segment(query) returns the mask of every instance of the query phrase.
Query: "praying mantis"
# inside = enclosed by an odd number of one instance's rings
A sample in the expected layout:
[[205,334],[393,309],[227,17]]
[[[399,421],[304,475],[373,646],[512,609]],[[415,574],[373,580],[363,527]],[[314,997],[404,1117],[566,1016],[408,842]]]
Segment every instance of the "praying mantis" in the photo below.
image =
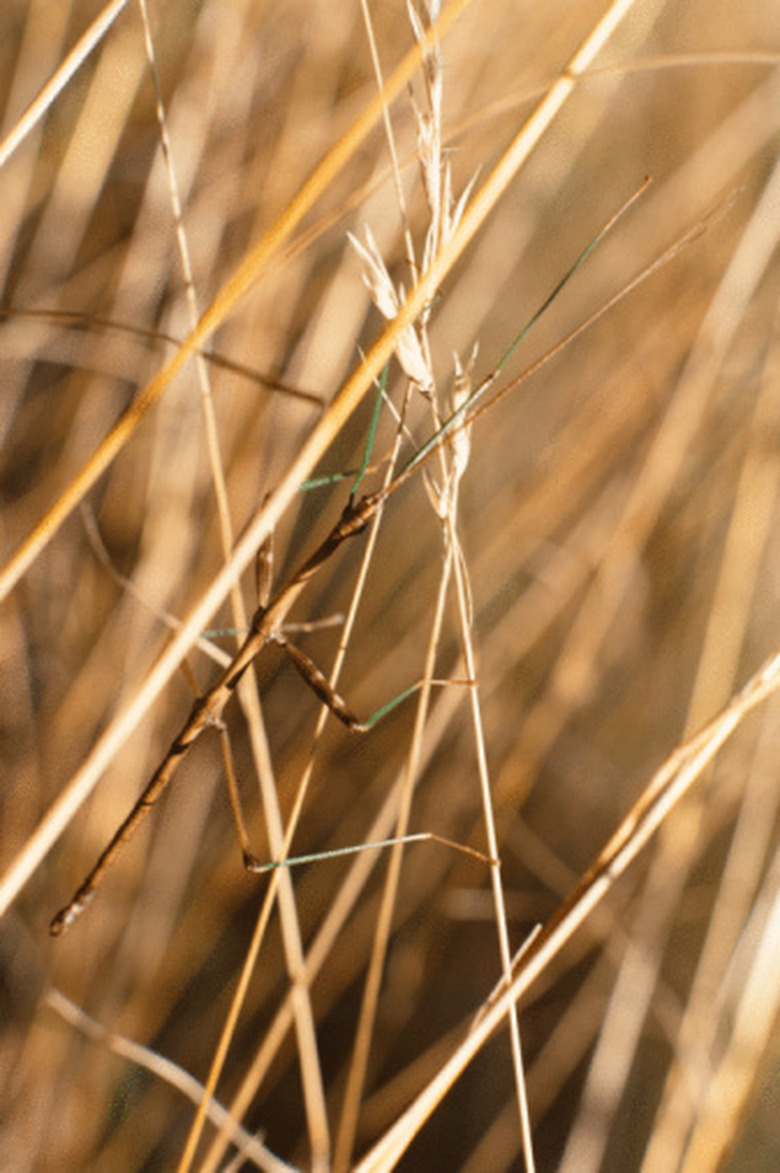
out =
[[[196,699],[164,757],[133,806],[71,899],[53,918],[48,929],[54,938],[63,935],[75,922],[91,900],[109,868],[163,794],[181,762],[208,728],[222,729],[222,714],[247,670],[266,646],[275,645],[284,649],[302,678],[334,715],[352,732],[363,733],[383,714],[411,691],[382,708],[369,722],[361,721],[306,654],[289,641],[283,630],[289,612],[309,582],[345,542],[365,532],[384,503],[432,457],[488,408],[536,371],[574,337],[605,313],[617,299],[611,299],[559,344],[489,398],[487,394],[512,355],[579,266],[646,189],[647,180],[605,224],[521,330],[493,370],[382,488],[357,496],[357,488],[367,466],[375,425],[373,420],[363,461],[340,517],[319,546],[277,590],[256,608],[243,643],[216,681]],[[245,865],[249,871],[262,872],[272,865],[259,864],[250,851],[239,821],[239,832]],[[657,263],[649,267],[618,296],[622,296],[657,267]],[[380,382],[377,405],[385,390]]]

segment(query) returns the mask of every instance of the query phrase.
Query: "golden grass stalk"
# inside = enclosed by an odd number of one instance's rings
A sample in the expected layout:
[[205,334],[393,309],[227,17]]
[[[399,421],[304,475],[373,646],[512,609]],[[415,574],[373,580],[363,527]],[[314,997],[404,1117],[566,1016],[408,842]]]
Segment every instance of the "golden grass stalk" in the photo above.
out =
[[[751,1167],[772,1160],[777,891],[776,426],[777,59],[767,6],[752,0],[725,16],[693,4],[451,5],[441,23],[392,7],[306,3],[191,6],[108,5],[96,22],[79,0],[9,9],[0,16],[4,114],[0,441],[4,544],[0,970],[4,1016],[0,1149],[20,1168],[392,1168],[427,1169]],[[74,933],[53,946],[45,924],[111,837],[183,722],[194,689],[209,697],[253,611],[263,634],[234,706],[228,688],[177,778]],[[643,174],[654,180],[532,326],[509,370],[498,356]],[[329,544],[335,526],[372,514],[370,533]],[[302,591],[292,577],[317,548],[326,554]],[[298,396],[258,389],[257,370]],[[256,605],[283,597],[276,626]]]

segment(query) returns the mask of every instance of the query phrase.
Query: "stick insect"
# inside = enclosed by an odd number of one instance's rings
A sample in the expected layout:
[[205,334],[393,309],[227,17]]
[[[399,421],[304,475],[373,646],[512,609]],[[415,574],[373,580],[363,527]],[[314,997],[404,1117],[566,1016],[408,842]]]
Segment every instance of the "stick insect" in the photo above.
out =
[[[328,535],[282,586],[255,610],[247,635],[234,657],[211,687],[195,699],[189,714],[139,798],[69,902],[56,915],[50,923],[50,933],[57,938],[67,931],[91,900],[108,869],[162,795],[184,757],[208,728],[222,728],[222,713],[252,662],[266,646],[273,643],[286,651],[301,676],[333,714],[352,732],[365,733],[395,702],[385,706],[368,722],[361,721],[306,654],[289,641],[283,630],[286,617],[309,581],[349,539],[365,532],[383,504],[430,459],[487,408],[536,371],[575,336],[604,313],[615,300],[609,302],[548,353],[488,399],[486,395],[516,349],[586,257],[622,217],[647,186],[646,182],[597,234],[516,337],[500,361],[458,409],[453,412],[383,488],[358,497],[356,490],[368,462],[366,455],[342,513]],[[245,867],[258,873],[268,868],[253,857],[239,826]]]

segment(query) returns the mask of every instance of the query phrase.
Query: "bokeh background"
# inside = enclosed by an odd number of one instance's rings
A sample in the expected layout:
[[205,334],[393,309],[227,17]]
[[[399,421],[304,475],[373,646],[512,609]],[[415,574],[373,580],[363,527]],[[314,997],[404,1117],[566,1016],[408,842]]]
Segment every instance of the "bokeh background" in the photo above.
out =
[[[780,392],[777,139],[780,104],[780,12],[765,0],[649,0],[635,4],[443,287],[429,323],[433,362],[444,403],[454,364],[478,342],[477,376],[485,374],[606,220],[649,174],[651,189],[567,285],[511,363],[515,375],[560,340],[683,234],[717,212],[677,256],[475,425],[458,530],[473,594],[473,630],[512,948],[549,917],[673,748],[715,713],[780,641],[777,481]],[[641,859],[520,1005],[530,1105],[539,1170],[776,1169],[780,1160],[776,942],[767,926],[778,897],[778,702],[770,700],[746,721]],[[191,1100],[121,1047],[137,1042],[204,1082],[268,881],[242,871],[217,736],[203,738],[81,922],[60,942],[46,928],[110,836],[188,713],[193,693],[184,674],[174,678],[0,921],[0,1164],[11,1170],[153,1170],[176,1167],[194,1112]],[[0,419],[3,562],[14,551],[189,328],[189,312],[141,15],[132,1],[0,170]],[[223,562],[199,383],[191,363],[0,607],[3,873],[111,721],[124,706]],[[199,307],[205,307],[377,88],[358,0],[154,2],[149,15]],[[242,531],[381,326],[346,234],[371,227],[393,278],[410,286],[385,133],[378,124],[274,264],[216,332],[212,350],[251,372],[207,365],[234,529]],[[501,975],[487,868],[438,844],[407,848],[373,1040],[355,1154],[367,1151],[440,1067]],[[600,0],[484,0],[468,7],[443,44],[443,140],[456,194],[483,177],[606,8]],[[364,716],[420,677],[444,558],[441,528],[420,476],[389,501],[339,689]],[[295,1033],[276,1030],[290,993],[277,917],[273,917],[217,1091],[228,1104],[265,1044],[273,1057],[242,1121],[284,1161],[310,1168]],[[410,749],[413,699],[361,739],[328,722],[293,850],[313,853],[375,837]],[[402,1158],[403,1170],[522,1169],[507,1030],[480,1053]],[[336,1130],[388,855],[379,852],[320,960],[311,994],[330,1122]],[[463,687],[435,690],[411,825],[485,850],[473,735]],[[99,3],[7,0],[0,9],[0,106],[6,135],[100,11]],[[257,662],[267,737],[283,814],[310,759],[319,703],[277,650]],[[302,495],[277,530],[274,573],[281,582],[339,515],[348,489],[338,482]],[[353,860],[318,861],[292,874],[305,947],[320,941]],[[413,105],[426,100],[421,78],[391,108],[413,236],[420,250],[430,215],[420,181]],[[342,548],[297,604],[294,619],[316,623],[348,608],[362,552],[361,539]],[[256,855],[269,855],[246,724],[237,706],[225,713]],[[404,3],[388,0],[369,6],[386,74],[414,42]],[[354,468],[368,428],[368,400],[334,442],[320,472]],[[436,658],[438,678],[463,676],[458,620],[450,599]],[[337,624],[295,638],[326,672],[340,640]],[[201,689],[218,669],[197,649],[188,662]],[[396,424],[384,411],[373,458],[389,453]],[[425,402],[415,401],[409,425],[419,440],[430,432]],[[387,388],[399,406],[405,381],[394,364]],[[257,603],[250,574],[241,586],[249,612]],[[213,627],[234,624],[226,604]]]

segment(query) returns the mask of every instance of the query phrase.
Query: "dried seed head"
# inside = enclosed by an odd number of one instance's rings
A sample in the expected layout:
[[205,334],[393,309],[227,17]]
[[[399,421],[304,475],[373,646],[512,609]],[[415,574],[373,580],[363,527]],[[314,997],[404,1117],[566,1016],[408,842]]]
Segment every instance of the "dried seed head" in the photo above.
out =
[[[391,321],[396,317],[405,298],[403,286],[396,291],[370,228],[365,227],[366,243],[362,244],[353,234],[347,234],[363,263],[363,280],[375,304],[386,320]],[[408,378],[427,394],[433,390],[433,377],[418,335],[413,325],[409,325],[401,333],[396,342],[396,355],[401,366]]]
[[[455,373],[452,396],[453,410],[457,412],[468,400],[472,392],[472,377],[478,350],[478,342],[475,342],[466,365],[462,365],[458,355],[454,354]],[[470,426],[456,428],[452,443],[453,457],[453,475],[456,483],[461,479],[469,462],[470,452],[471,430]]]

